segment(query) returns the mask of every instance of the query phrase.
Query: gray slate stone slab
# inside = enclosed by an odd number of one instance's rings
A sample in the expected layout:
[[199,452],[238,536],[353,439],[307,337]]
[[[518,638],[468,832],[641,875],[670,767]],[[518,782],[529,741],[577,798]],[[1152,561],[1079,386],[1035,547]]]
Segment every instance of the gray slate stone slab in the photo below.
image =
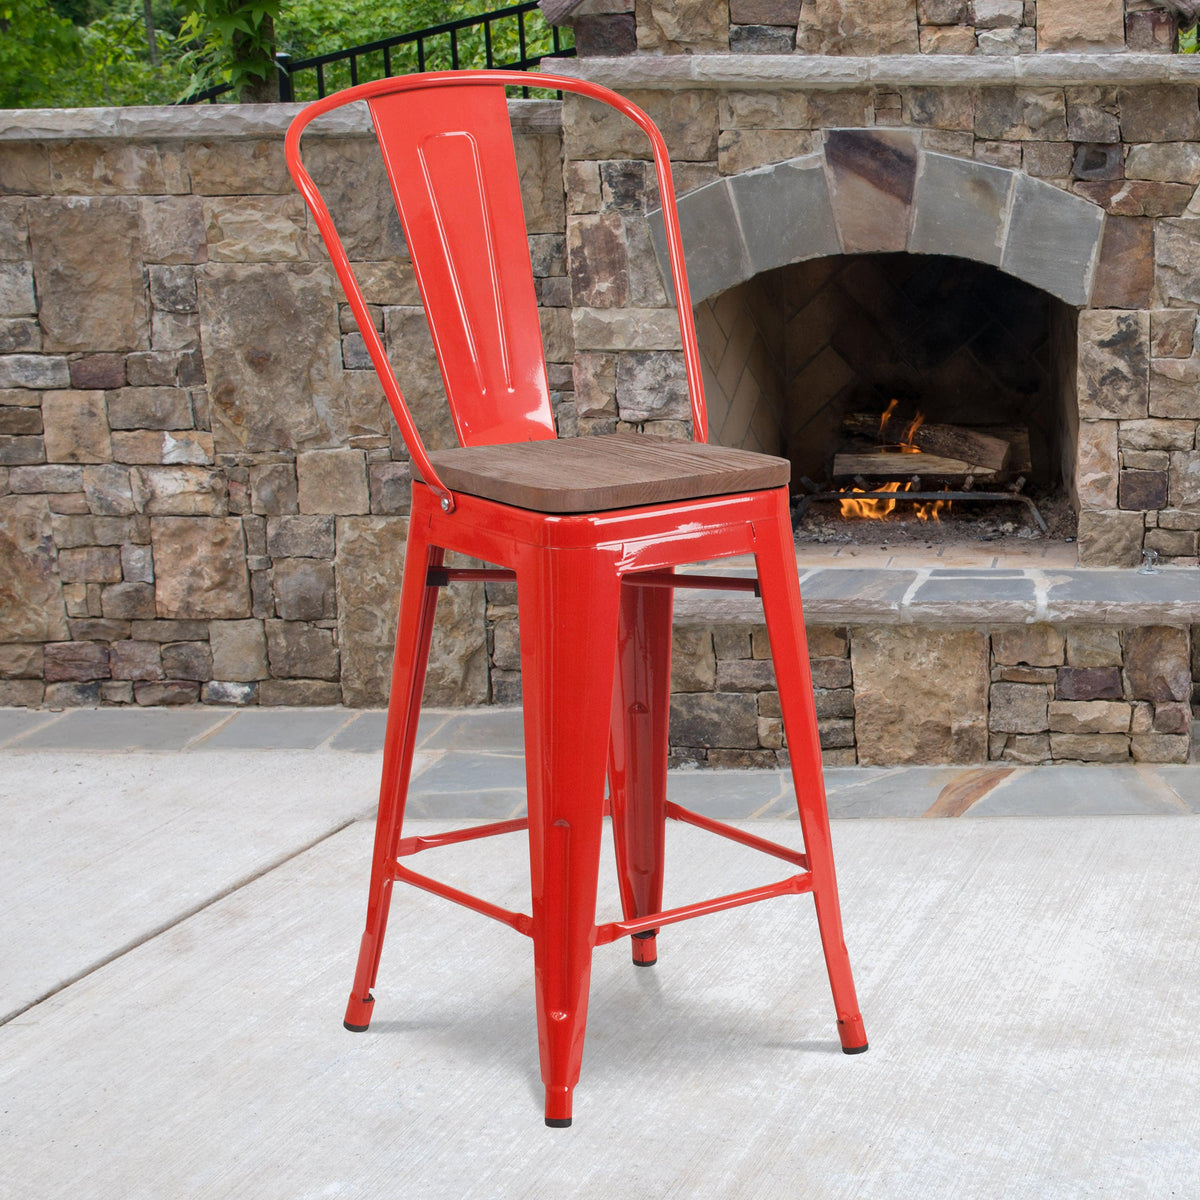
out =
[[348,722],[352,714],[342,709],[289,709],[242,711],[202,743],[206,749],[310,749],[323,744]]
[[14,744],[13,750],[143,750],[178,751],[229,719],[229,713],[218,709],[188,709],[184,710],[161,709],[129,711],[118,709],[80,709],[69,712],[59,720],[34,730]]
[[0,747],[4,747],[11,741],[42,727],[59,718],[59,714],[22,709],[0,709]]
[[911,598],[906,610],[914,617],[928,613],[944,611],[952,606],[956,618],[963,621],[981,620],[1019,623],[1032,618],[1036,611],[1036,590],[1032,578],[995,577],[929,578],[921,584]]
[[1052,185],[1021,175],[1017,181],[1008,236],[1001,262],[1002,269],[1074,305],[1084,305],[1089,298],[1104,219],[1103,210]]
[[758,274],[790,263],[839,254],[841,250],[821,156],[812,155],[730,177],[729,183],[739,224],[749,257],[751,274]]
[[[677,201],[691,298],[694,304],[745,280],[753,274],[749,253],[742,239],[728,180],[723,179],[689,192]],[[670,273],[665,234],[660,211],[648,217],[652,240],[669,296],[674,304],[674,290],[670,283]]]
[[446,719],[417,743],[424,750],[455,750],[482,753],[515,752],[520,753],[524,751],[524,729],[522,708],[518,707],[488,707],[490,708],[446,713]]
[[914,223],[909,242],[910,252],[950,255],[999,266],[1004,248],[1004,234],[1016,173],[996,166],[927,152],[917,178]]
[[1112,766],[1061,766],[1016,772],[1000,782],[965,812],[966,817],[1067,817],[1086,816],[1183,815],[1187,808],[1152,768]]
[[1165,568],[1155,575],[1144,575],[1135,570],[1083,570],[1051,573],[1047,590],[1045,617],[1046,621],[1063,621],[1087,617],[1111,623],[1193,623],[1200,619],[1200,581],[1194,568]]

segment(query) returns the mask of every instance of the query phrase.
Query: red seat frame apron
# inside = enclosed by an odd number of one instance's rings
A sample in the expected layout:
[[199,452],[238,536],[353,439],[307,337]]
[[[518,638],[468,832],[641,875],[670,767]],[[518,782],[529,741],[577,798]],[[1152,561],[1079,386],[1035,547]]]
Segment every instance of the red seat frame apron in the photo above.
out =
[[[812,892],[842,1047],[849,1054],[868,1048],[842,932],[786,487],[587,513],[545,513],[450,489],[441,480],[417,432],[324,201],[299,157],[300,134],[313,118],[344,103],[368,100],[414,262],[459,438],[465,447],[555,437],[503,84],[531,84],[527,74],[492,71],[414,76],[365,84],[307,107],[287,133],[287,162],[319,225],[413,460],[415,478],[406,550],[367,919],[345,1022],[354,1031],[367,1028],[394,882],[409,882],[502,921],[533,940],[538,1033],[547,1125],[569,1125],[582,1057],[593,948],[631,935],[635,963],[653,964],[658,930],[678,920],[787,894]],[[758,579],[720,583],[760,591],[775,669],[805,850],[801,853],[685,810],[666,799],[672,598],[675,586],[712,586],[713,578],[674,574],[679,565],[734,556],[753,556]],[[528,817],[439,835],[404,838],[402,825],[438,592],[450,580],[465,578],[515,579],[519,606]],[[785,877],[745,891],[662,912],[664,826],[670,816],[781,858],[795,869]],[[528,829],[532,908],[528,914],[512,912],[411,870],[404,862],[413,853],[457,841]],[[537,85],[576,92],[611,105],[638,124],[650,139],[659,180],[697,442],[707,437],[703,392],[666,146],[648,116],[598,84],[554,76],[536,76]],[[596,903],[603,820],[611,811],[623,919],[597,925]],[[496,565],[484,570],[453,570],[443,565],[450,550]]]

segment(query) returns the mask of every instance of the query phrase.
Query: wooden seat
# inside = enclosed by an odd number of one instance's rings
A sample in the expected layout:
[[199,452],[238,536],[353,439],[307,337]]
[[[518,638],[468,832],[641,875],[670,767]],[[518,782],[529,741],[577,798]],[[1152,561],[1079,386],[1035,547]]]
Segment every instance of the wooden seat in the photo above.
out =
[[652,438],[628,432],[584,438],[544,440],[498,445],[466,447],[430,453],[430,459],[443,481],[453,490],[525,509],[557,514],[586,513],[760,490],[788,484],[791,464],[785,459],[744,450],[699,443]]

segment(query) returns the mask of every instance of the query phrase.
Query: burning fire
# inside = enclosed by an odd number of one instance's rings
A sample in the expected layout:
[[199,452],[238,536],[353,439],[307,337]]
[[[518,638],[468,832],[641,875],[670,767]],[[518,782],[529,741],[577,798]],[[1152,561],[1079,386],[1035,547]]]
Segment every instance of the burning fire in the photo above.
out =
[[[852,499],[855,493],[864,494],[868,489],[854,487],[847,494],[848,498],[839,501],[841,516],[849,518],[881,519],[889,515],[896,507],[896,500],[884,498]],[[918,520],[940,522],[940,512],[949,509],[952,501],[917,501],[912,507]],[[874,492],[901,493],[913,490],[913,482],[891,481],[869,490]]]
[[[906,429],[898,444],[900,451],[906,453],[921,453],[920,449],[913,441],[916,432],[924,422],[925,418],[923,413],[918,412]],[[898,399],[892,399],[880,419],[879,438],[883,449],[887,448],[886,431],[893,413],[899,404]]]
[[[849,518],[881,519],[889,515],[896,507],[896,500],[884,498],[858,499],[848,498],[840,501],[841,516]],[[919,411],[905,430],[898,444],[900,452],[908,454],[922,454],[921,448],[913,442],[916,432],[924,422],[924,415]],[[940,512],[950,507],[951,501],[917,501],[913,506],[914,512],[919,520],[940,522]],[[914,490],[914,482],[892,481],[870,489],[857,487],[849,490],[848,496],[869,491],[897,494]],[[883,450],[887,451],[886,430],[899,401],[894,398],[880,418],[879,435]]]

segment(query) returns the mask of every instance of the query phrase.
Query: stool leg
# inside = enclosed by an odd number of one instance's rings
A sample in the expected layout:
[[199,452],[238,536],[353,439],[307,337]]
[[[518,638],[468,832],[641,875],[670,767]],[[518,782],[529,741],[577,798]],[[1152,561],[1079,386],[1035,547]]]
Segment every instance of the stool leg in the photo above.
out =
[[867,1050],[867,1040],[856,996],[850,963],[844,940],[830,837],[814,699],[786,491],[780,491],[778,520],[757,530],[756,560],[764,610],[779,692],[804,843],[813,882],[813,895],[836,1012],[842,1049],[849,1054]]
[[[673,593],[670,589],[626,585],[622,587],[610,737],[609,780],[613,832],[623,913],[626,919],[662,911],[670,685],[670,664]],[[632,961],[638,966],[651,966],[657,961],[656,929],[632,937]]]
[[573,1090],[580,1075],[593,947],[612,683],[614,676],[620,586],[612,559],[602,552],[587,550],[529,550],[518,560],[517,571],[529,818],[529,836],[537,1023],[547,1126],[565,1126],[571,1123]]
[[344,1019],[345,1028],[358,1033],[369,1027],[374,999],[371,991],[377,976],[393,886],[393,868],[402,825],[437,600],[438,589],[427,585],[428,570],[443,564],[444,550],[430,545],[415,519],[410,526],[406,550],[385,737],[380,794],[365,932],[362,938],[355,978]]

